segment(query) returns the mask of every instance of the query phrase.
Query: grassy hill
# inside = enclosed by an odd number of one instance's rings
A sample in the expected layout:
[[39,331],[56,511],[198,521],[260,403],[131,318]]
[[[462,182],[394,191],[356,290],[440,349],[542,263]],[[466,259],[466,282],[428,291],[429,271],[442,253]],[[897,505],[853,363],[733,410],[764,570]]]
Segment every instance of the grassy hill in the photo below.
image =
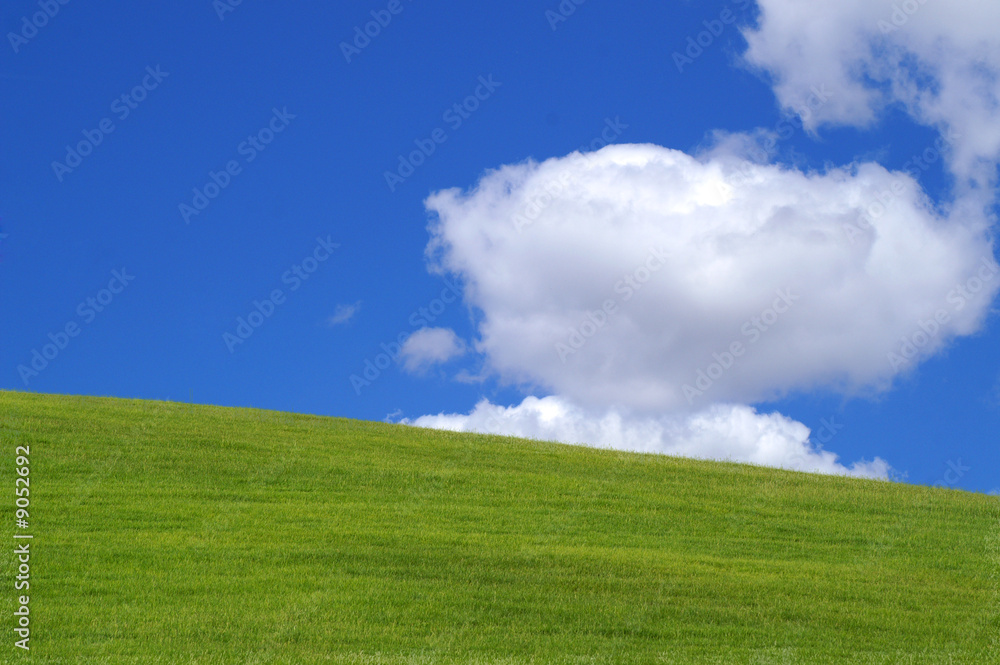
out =
[[[350,420],[172,403],[0,392],[0,485],[5,504],[2,596],[6,643],[0,645],[0,662],[173,664],[642,663],[1000,663],[1000,500],[964,492],[484,436],[466,435]],[[31,533],[30,652],[14,647],[17,601],[14,533]],[[30,513],[28,530],[14,524],[15,446],[30,446]]]

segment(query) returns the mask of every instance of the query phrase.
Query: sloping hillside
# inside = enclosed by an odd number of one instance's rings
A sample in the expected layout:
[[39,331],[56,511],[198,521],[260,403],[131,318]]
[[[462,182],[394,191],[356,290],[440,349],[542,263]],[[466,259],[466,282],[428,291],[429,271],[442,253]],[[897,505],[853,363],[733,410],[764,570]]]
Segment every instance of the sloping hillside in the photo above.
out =
[[[30,652],[13,646],[19,637],[9,629],[2,652],[9,662],[68,663],[979,663],[999,662],[1000,500],[955,491],[483,436],[464,435],[370,422],[172,403],[0,392],[1,485],[6,502],[3,611],[11,628],[21,595],[29,595]],[[15,525],[15,469],[31,470],[27,527]],[[14,549],[30,542],[30,590],[14,590],[19,561]],[[15,461],[18,446],[28,448],[27,463]]]

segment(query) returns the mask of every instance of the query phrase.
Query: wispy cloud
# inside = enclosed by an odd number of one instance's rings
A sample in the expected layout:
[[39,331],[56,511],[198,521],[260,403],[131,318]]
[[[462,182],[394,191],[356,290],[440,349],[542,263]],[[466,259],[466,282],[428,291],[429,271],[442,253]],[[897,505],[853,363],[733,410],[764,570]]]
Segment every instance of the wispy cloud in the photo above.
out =
[[781,105],[796,112],[803,108],[815,85],[822,83],[829,92],[830,102],[801,116],[807,129],[814,130],[826,125],[872,125],[887,107],[903,108],[916,122],[954,133],[957,138],[948,155],[949,166],[961,182],[968,177],[981,183],[993,181],[1000,154],[1000,129],[995,121],[996,100],[1000,92],[1000,57],[995,28],[1000,18],[1000,3],[962,0],[940,3],[914,3],[904,11],[888,2],[840,2],[794,3],[787,0],[760,0],[761,20],[757,26],[743,30],[749,45],[746,62],[767,72]]
[[358,301],[352,304],[338,304],[333,314],[327,320],[327,326],[333,327],[347,323],[357,314],[361,307],[362,301]]
[[994,409],[1000,409],[1000,375],[997,379],[992,388],[987,395],[987,402],[990,407]]
[[435,364],[445,363],[454,358],[464,355],[467,349],[466,345],[450,328],[437,328],[425,327],[413,333],[404,343],[399,356],[405,370],[412,373],[423,371]]

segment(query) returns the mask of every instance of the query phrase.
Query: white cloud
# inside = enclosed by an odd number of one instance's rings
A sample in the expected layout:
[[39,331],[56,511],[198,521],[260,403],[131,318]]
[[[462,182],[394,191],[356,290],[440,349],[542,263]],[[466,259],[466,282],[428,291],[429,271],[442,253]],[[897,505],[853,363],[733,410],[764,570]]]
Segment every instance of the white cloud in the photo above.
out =
[[613,145],[594,153],[509,165],[487,173],[472,189],[436,191],[425,202],[431,216],[430,269],[459,276],[478,326],[475,348],[484,358],[483,372],[549,398],[530,397],[496,416],[487,402],[468,414],[423,416],[415,424],[456,429],[476,429],[613,447],[771,464],[884,477],[888,467],[880,460],[847,467],[809,444],[807,428],[778,414],[762,415],[745,405],[817,388],[851,393],[885,390],[896,378],[958,337],[978,331],[1000,286],[990,235],[996,164],[1000,156],[1000,36],[1000,4],[964,0],[945,3],[922,0],[761,0],[758,26],[746,30],[747,62],[771,76],[780,104],[800,114],[812,134],[827,124],[870,125],[890,106],[903,107],[915,121],[941,130],[946,164],[957,177],[952,201],[934,204],[911,176],[865,162],[813,173],[745,158],[767,132],[720,135],[711,151],[695,156],[652,145]]
[[[805,173],[775,165],[748,165],[719,149],[700,160],[678,151],[650,145],[619,145],[595,153],[506,166],[487,174],[472,191],[447,190],[431,195],[426,204],[435,217],[429,251],[434,269],[456,274],[464,281],[467,304],[480,312],[477,349],[485,355],[487,367],[507,381],[568,398],[586,408],[618,407],[653,414],[703,407],[714,402],[754,403],[793,391],[826,388],[854,391],[886,388],[907,367],[888,360],[940,309],[949,316],[928,341],[918,334],[923,359],[955,337],[976,331],[1000,282],[995,276],[960,302],[953,289],[972,278],[992,251],[982,214],[959,219],[937,213],[913,178],[870,163],[822,173]],[[742,354],[728,361],[733,344],[741,344]],[[705,394],[693,396],[687,385]]]
[[426,327],[418,330],[409,336],[403,344],[400,353],[400,359],[405,370],[411,372],[417,372],[425,370],[435,364],[443,363],[460,356],[466,352],[466,345],[451,329],[443,328]]
[[573,405],[563,398],[552,396],[543,398],[527,397],[520,405],[504,408],[483,400],[468,414],[444,414],[425,416],[404,423],[422,427],[501,434],[640,452],[651,452],[689,457],[747,462],[806,471],[887,479],[890,467],[881,459],[856,463],[848,467],[838,463],[836,455],[813,445],[809,440],[809,428],[779,414],[760,414],[750,407],[734,405],[716,405],[702,412],[684,417],[627,418],[612,408],[597,416]]
[[824,124],[870,125],[885,107],[894,103],[904,106],[917,122],[957,133],[951,164],[956,174],[984,182],[992,179],[1000,153],[1000,126],[996,121],[1000,98],[1000,3],[981,0],[951,0],[944,2],[921,0],[759,0],[761,14],[758,27],[743,31],[749,45],[745,60],[771,74],[779,103],[793,110],[803,109],[817,86],[830,91],[830,101],[802,114],[807,127],[814,129]]
[[332,327],[346,323],[354,317],[360,309],[361,305],[361,300],[351,304],[338,304],[333,314],[327,319],[327,324]]

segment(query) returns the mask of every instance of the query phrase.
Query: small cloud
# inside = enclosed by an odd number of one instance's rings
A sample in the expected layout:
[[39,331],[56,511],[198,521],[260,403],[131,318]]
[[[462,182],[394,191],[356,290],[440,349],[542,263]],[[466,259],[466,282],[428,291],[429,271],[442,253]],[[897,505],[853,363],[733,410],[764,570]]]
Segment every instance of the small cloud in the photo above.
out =
[[412,373],[422,371],[435,364],[444,363],[454,358],[465,354],[467,348],[465,343],[450,328],[429,328],[425,327],[411,334],[403,344],[400,355],[404,370]]
[[468,384],[482,384],[488,377],[486,373],[482,371],[475,373],[473,373],[466,369],[462,369],[455,375],[454,380],[459,383]]
[[330,328],[339,325],[344,324],[351,320],[360,309],[361,301],[357,301],[356,303],[348,305],[338,304],[333,315],[327,319],[327,324]]

